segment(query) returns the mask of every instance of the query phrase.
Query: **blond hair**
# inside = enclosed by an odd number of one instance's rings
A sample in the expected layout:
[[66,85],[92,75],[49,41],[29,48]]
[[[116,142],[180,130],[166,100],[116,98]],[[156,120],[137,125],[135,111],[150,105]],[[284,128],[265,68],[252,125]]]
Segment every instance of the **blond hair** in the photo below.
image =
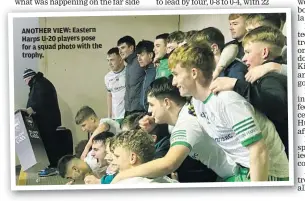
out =
[[249,43],[254,43],[259,42],[268,45],[269,49],[269,59],[281,56],[281,51],[285,44],[285,37],[279,29],[272,27],[265,26],[261,26],[261,27],[256,28],[247,33],[244,38],[242,44],[244,46]]
[[240,17],[246,18],[248,15],[249,14],[230,14],[228,19],[230,20],[234,20]]
[[168,64],[170,69],[173,69],[179,64],[181,68],[185,68],[190,69],[195,68],[199,69],[205,79],[202,84],[205,85],[209,84],[212,79],[212,75],[215,68],[216,63],[215,65],[214,55],[212,51],[210,46],[206,43],[204,42],[198,43],[200,42],[196,43],[186,44],[176,49],[171,55],[168,60]]
[[121,147],[129,150],[135,153],[142,163],[145,163],[152,160],[153,159],[155,154],[155,150],[154,141],[151,135],[150,135],[146,132],[140,129],[138,130],[134,130],[126,131],[121,133],[116,136],[112,145],[111,148],[114,149],[117,147]]

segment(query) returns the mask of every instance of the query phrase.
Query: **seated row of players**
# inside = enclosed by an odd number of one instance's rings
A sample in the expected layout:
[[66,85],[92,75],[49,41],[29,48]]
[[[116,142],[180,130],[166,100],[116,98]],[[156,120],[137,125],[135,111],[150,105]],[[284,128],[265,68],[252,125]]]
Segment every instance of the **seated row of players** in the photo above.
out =
[[[239,67],[244,67],[235,61],[225,69],[228,77],[218,78],[213,81],[213,74],[218,63],[222,47],[221,32],[214,28],[207,28],[195,33],[187,44],[183,44],[174,51],[169,58],[169,62],[174,78],[172,82],[165,78],[155,80],[147,90],[150,116],[146,116],[140,120],[140,125],[145,132],[140,131],[142,136],[152,132],[156,123],[172,125],[170,141],[171,146],[164,157],[151,161],[143,161],[134,168],[121,170],[114,179],[113,183],[129,178],[140,177],[154,178],[167,175],[178,169],[188,155],[195,159],[200,161],[215,172],[224,181],[244,181],[289,180],[288,160],[282,140],[288,152],[287,78],[277,73],[266,73],[272,69],[286,68],[280,62],[285,39],[280,30],[271,26],[261,26],[250,31],[243,37],[242,44],[245,50],[244,61],[250,69],[262,68],[262,64],[271,63],[271,68],[264,72],[260,82],[250,83],[245,81],[244,76],[236,78],[234,74],[228,75]],[[192,96],[193,112],[188,108],[184,96]],[[85,183],[101,183],[96,177],[88,176]],[[211,92],[218,92],[225,90],[233,90],[237,92],[222,92],[216,95]],[[112,158],[116,157],[114,148]],[[119,164],[113,163],[120,169]],[[219,83],[223,83],[218,88]]]

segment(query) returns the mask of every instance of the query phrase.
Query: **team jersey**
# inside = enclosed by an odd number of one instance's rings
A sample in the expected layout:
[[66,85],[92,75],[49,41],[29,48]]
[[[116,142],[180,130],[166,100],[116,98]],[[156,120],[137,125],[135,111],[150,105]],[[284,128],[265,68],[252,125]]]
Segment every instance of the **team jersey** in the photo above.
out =
[[280,177],[289,177],[288,165],[288,161],[283,144],[272,122],[264,115],[253,108],[252,105],[241,96],[235,92],[231,91],[220,92],[218,95],[210,94],[206,100],[202,102],[193,98],[193,103],[195,111],[201,125],[205,128],[207,132],[223,149],[231,159],[242,166],[250,168],[249,155],[249,150],[247,147],[263,138],[269,152],[269,176]]
[[125,109],[124,108],[124,97],[126,89],[125,86],[125,76],[126,72],[125,67],[121,72],[117,73],[115,73],[112,71],[106,74],[105,79],[105,83],[108,93],[109,91],[112,95],[112,118],[115,119],[120,119],[124,118]]
[[164,177],[160,177],[152,179],[147,178],[143,177],[135,177],[122,180],[116,183],[117,184],[137,184],[154,183],[179,183],[178,181],[170,178],[166,176],[162,176]]
[[215,172],[219,177],[225,178],[233,175],[235,171],[236,164],[231,161],[228,161],[227,157],[225,153],[217,144],[205,131],[199,123],[196,117],[189,114],[187,105],[185,105],[180,112],[175,126],[169,128],[171,131],[171,136],[170,141],[171,147],[178,145],[182,145],[188,147],[190,150],[189,156],[196,160],[200,161]]
[[109,118],[101,118],[99,124],[100,125],[104,123],[108,124],[109,126],[109,130],[107,130],[115,135],[121,132],[120,124],[116,121]]

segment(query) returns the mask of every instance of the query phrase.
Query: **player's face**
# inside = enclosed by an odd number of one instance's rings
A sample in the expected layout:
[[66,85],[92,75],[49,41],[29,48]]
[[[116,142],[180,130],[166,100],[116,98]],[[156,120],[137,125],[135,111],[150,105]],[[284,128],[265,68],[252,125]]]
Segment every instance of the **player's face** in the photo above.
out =
[[123,60],[120,55],[118,55],[114,53],[113,54],[107,55],[107,58],[108,64],[111,70],[115,72],[119,71],[122,68],[123,64]]
[[166,43],[164,39],[156,39],[154,42],[154,51],[156,59],[162,59],[166,54],[167,50]]
[[194,82],[195,82],[191,75],[191,70],[186,68],[182,68],[180,64],[177,64],[175,68],[172,71],[173,79],[172,84],[178,88],[181,96],[192,96],[193,94],[194,86]]
[[166,108],[163,101],[156,98],[148,95],[147,100],[149,105],[148,112],[150,112],[151,113],[153,118],[155,119],[155,123],[160,124],[167,123],[165,117],[166,119],[165,111],[166,113]]
[[149,65],[151,62],[152,64],[153,58],[153,53],[142,52],[141,54],[137,54],[137,58],[139,63],[141,67],[145,67]]
[[233,39],[241,40],[246,33],[245,22],[245,18],[240,16],[239,18],[232,20],[229,21],[230,27],[231,35]]
[[178,47],[178,43],[176,42],[169,42],[171,43],[167,43],[167,54],[169,54],[175,49]]
[[105,159],[106,153],[106,148],[103,142],[101,141],[97,141],[99,142],[93,142],[92,146],[92,150],[91,155],[98,160],[99,163],[102,167],[107,165],[105,164],[107,163]]
[[87,119],[81,123],[81,127],[82,131],[90,133],[93,133],[95,131],[96,127],[96,125],[93,119],[91,118],[89,118]]
[[114,149],[114,151],[112,161],[112,165],[114,165],[118,167],[119,171],[123,171],[128,169],[132,167],[132,166],[130,162],[131,153],[130,150],[126,149],[121,146],[119,146]]
[[134,47],[133,46],[129,46],[125,43],[120,44],[119,47],[118,45],[119,51],[121,58],[125,60],[129,55],[133,53],[134,49]]
[[262,43],[258,42],[253,42],[255,43],[250,42],[244,45],[244,51],[245,53],[243,58],[242,59],[245,64],[246,64],[248,68],[252,68],[261,65],[264,61],[265,60],[264,58],[266,54],[267,49]]

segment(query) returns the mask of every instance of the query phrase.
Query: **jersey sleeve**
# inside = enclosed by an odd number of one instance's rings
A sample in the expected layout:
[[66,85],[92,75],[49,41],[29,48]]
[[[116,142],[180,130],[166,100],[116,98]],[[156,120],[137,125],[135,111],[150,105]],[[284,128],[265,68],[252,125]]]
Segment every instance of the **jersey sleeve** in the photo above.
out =
[[110,92],[111,92],[109,85],[109,80],[107,74],[104,78],[105,86],[107,91]]
[[254,110],[250,103],[249,103],[245,100],[239,99],[241,100],[236,100],[232,101],[229,103],[224,105],[224,113],[223,117],[224,117],[227,124],[234,132],[237,138],[244,147],[246,147],[262,139],[263,137],[259,126],[253,114],[254,114]]
[[200,135],[202,135],[202,130],[198,122],[197,122],[195,117],[194,116],[194,121],[184,121],[175,126],[171,133],[171,137],[170,140],[171,146],[181,145],[185,146],[190,149],[190,152],[197,141],[198,142]]

